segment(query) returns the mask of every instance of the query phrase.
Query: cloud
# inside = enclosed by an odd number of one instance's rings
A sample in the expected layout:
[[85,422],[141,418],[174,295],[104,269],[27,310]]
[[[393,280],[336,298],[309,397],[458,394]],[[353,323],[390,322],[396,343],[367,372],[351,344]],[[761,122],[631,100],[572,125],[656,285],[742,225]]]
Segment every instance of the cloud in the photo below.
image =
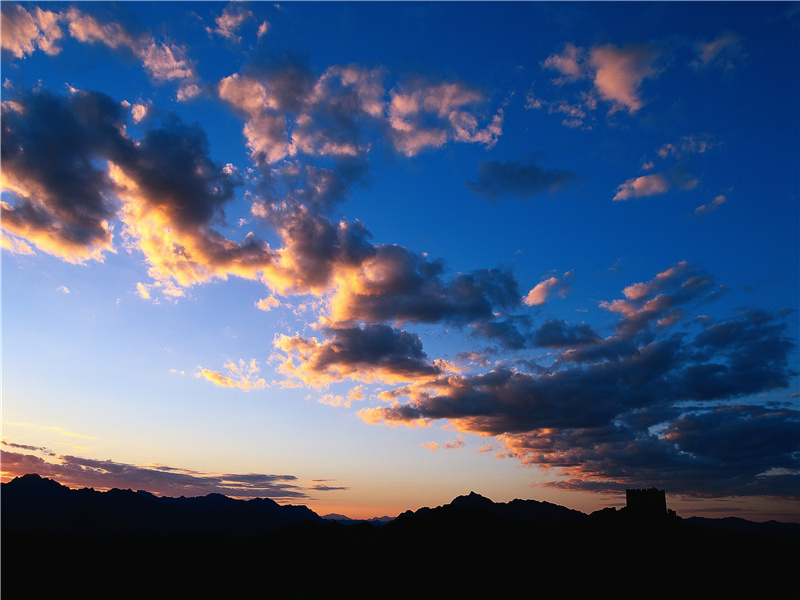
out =
[[734,32],[726,32],[712,40],[707,42],[698,43],[695,47],[696,57],[692,60],[691,64],[695,69],[700,70],[710,68],[719,68],[727,71],[736,68],[736,61],[741,59],[744,54],[741,43],[742,37]]
[[586,76],[584,62],[583,49],[570,43],[566,43],[562,54],[558,55],[556,54],[549,56],[546,60],[542,62],[542,67],[557,70],[564,76],[553,81],[554,83],[561,84],[567,82],[575,81]]
[[557,320],[551,319],[543,323],[536,331],[533,336],[533,343],[537,346],[541,347],[560,348],[568,348],[598,343],[600,339],[599,335],[588,325],[584,323],[577,325],[572,325],[562,320]]
[[276,250],[274,262],[266,266],[262,280],[270,289],[282,294],[295,293],[321,295],[330,291],[338,279],[355,269],[376,252],[369,240],[370,234],[360,223],[334,222],[305,205],[293,201],[267,205],[256,205],[257,214],[272,224],[283,243],[283,247]]
[[230,361],[223,366],[228,371],[228,375],[224,375],[219,372],[203,368],[195,374],[197,378],[201,377],[220,387],[228,387],[241,389],[246,391],[256,389],[262,389],[266,387],[266,382],[263,378],[259,376],[260,370],[256,360],[252,358],[248,363],[241,359],[237,362]]
[[[620,316],[614,335],[603,338],[586,326],[548,320],[533,338],[555,351],[553,364],[528,373],[497,364],[485,373],[449,374],[383,392],[380,397],[389,404],[358,411],[364,422],[416,426],[447,419],[459,432],[494,437],[505,445],[505,454],[527,465],[556,470],[562,478],[547,485],[594,491],[615,491],[634,484],[659,485],[683,494],[716,496],[773,494],[797,498],[797,475],[781,476],[782,471],[796,468],[795,456],[800,447],[800,413],[793,407],[776,402],[757,404],[736,401],[774,389],[785,388],[796,374],[789,360],[797,345],[787,334],[786,312],[746,311],[724,320],[677,318],[691,306],[712,300],[719,290],[709,275],[695,265],[680,263],[647,281],[626,287],[623,300],[600,304]],[[774,433],[761,452],[758,440]],[[753,440],[738,446],[737,439]],[[677,329],[682,322],[690,329]]]
[[122,106],[103,94],[78,91],[65,98],[55,96],[44,90],[21,93],[14,102],[3,102],[2,159],[2,190],[13,195],[14,201],[2,201],[2,227],[6,232],[29,242],[41,250],[73,263],[102,260],[104,253],[113,252],[111,219],[115,216],[116,207],[110,199],[112,185],[105,172],[95,165],[94,159],[100,154],[117,155],[128,144],[123,134],[125,112]]
[[256,301],[255,306],[260,310],[267,312],[276,307],[280,306],[281,302],[273,296],[270,296]]
[[524,198],[530,197],[546,191],[551,193],[576,180],[575,174],[567,170],[548,170],[537,165],[532,158],[524,161],[482,161],[479,165],[478,176],[475,181],[467,182],[467,186],[475,192],[482,195],[491,200],[508,195]]
[[381,324],[373,324],[355,328],[332,329],[328,330],[329,339],[321,343],[315,338],[293,337],[282,335],[275,339],[275,347],[285,355],[280,369],[284,374],[302,381],[307,385],[318,387],[348,379],[368,383],[377,381],[395,383],[435,377],[444,371],[444,364],[440,362],[431,362],[423,351],[419,336]]
[[73,6],[61,13],[61,18],[66,22],[71,36],[77,40],[86,43],[101,43],[113,49],[129,52],[140,60],[145,69],[156,83],[171,81],[176,81],[181,84],[177,97],[181,100],[186,100],[195,96],[200,92],[199,77],[196,72],[193,62],[188,56],[186,49],[180,46],[156,40],[152,35],[145,34],[135,35],[126,30],[121,24],[115,22],[103,23]]
[[708,135],[686,135],[681,137],[677,143],[666,143],[657,150],[657,154],[662,158],[672,157],[681,158],[690,154],[701,154],[706,152],[715,147],[718,143],[714,138]]
[[699,206],[693,211],[692,216],[700,216],[712,212],[716,210],[723,204],[727,201],[726,195],[720,194],[715,197],[709,202],[705,204]]
[[616,201],[622,201],[640,197],[662,194],[670,190],[670,184],[668,179],[661,173],[641,176],[629,179],[619,186],[613,200]]
[[429,148],[438,148],[449,142],[479,143],[491,148],[502,133],[502,112],[498,112],[484,126],[470,109],[486,103],[483,95],[459,83],[431,83],[419,80],[404,82],[387,91],[384,84],[387,74],[383,69],[366,69],[355,66],[332,66],[316,79],[309,67],[300,61],[285,58],[249,69],[245,74],[235,73],[221,80],[218,86],[219,96],[246,119],[243,131],[254,160],[260,164],[272,164],[300,153],[310,156],[363,157],[370,149],[369,135],[379,135],[390,142],[397,151],[408,156],[413,156]]
[[59,14],[35,6],[29,13],[21,4],[3,4],[2,15],[2,29],[0,37],[0,42],[3,50],[7,50],[17,58],[23,58],[33,53],[38,49],[49,55],[57,55],[60,51],[58,44],[63,35],[58,23]]
[[512,273],[504,269],[483,269],[447,277],[442,263],[411,252],[400,246],[383,245],[375,247],[375,253],[362,261],[358,268],[351,269],[336,280],[338,286],[330,301],[330,320],[335,323],[349,323],[362,321],[377,322],[448,323],[465,325],[476,321],[493,320],[496,312],[518,308],[521,299],[518,284]]
[[594,48],[590,51],[589,62],[594,70],[594,85],[601,97],[609,101],[616,107],[624,108],[632,113],[642,108],[644,102],[639,95],[639,88],[645,78],[650,77],[659,72],[652,64],[659,55],[658,51],[649,46],[639,45],[621,49],[609,44]]
[[253,158],[258,164],[273,164],[285,158],[292,157],[300,152],[312,156],[329,156],[350,158],[363,156],[369,148],[363,131],[375,128],[368,122],[383,114],[383,73],[379,70],[367,70],[354,67],[330,67],[316,81],[309,67],[297,60],[284,59],[275,61],[243,75],[236,73],[221,80],[218,86],[219,96],[246,119],[243,131]]
[[[6,232],[0,230],[0,248],[13,254],[24,255],[32,255],[36,253],[29,244],[22,240],[10,235]],[[0,207],[5,207],[4,203],[0,203]]]
[[713,301],[723,293],[725,288],[715,284],[713,277],[700,266],[683,261],[659,273],[651,280],[630,285],[623,290],[624,298],[609,302],[601,301],[600,306],[608,311],[621,315],[616,328],[618,334],[626,339],[632,337],[654,324],[659,327],[670,327],[685,316],[685,307]]
[[503,112],[498,112],[485,127],[481,128],[476,117],[465,108],[469,106],[484,103],[483,95],[459,83],[429,83],[419,79],[402,84],[391,91],[388,112],[390,134],[396,149],[407,156],[413,156],[428,148],[439,148],[449,141],[476,142],[492,147],[502,133]]
[[[213,29],[209,27],[205,28],[209,34],[215,33],[233,42],[240,42],[242,38],[235,33],[242,24],[252,16],[252,12],[241,5],[235,3],[231,3],[225,8],[220,16],[216,17],[215,21],[217,26]],[[259,38],[262,32],[259,29]]]
[[234,175],[211,160],[205,134],[196,126],[188,126],[168,114],[156,128],[147,130],[139,141],[129,138],[125,129],[127,107],[98,92],[76,91],[65,97],[41,90],[17,93],[15,101],[3,102],[2,177],[3,194],[12,196],[1,203],[3,232],[67,261],[77,263],[103,259],[104,254],[117,251],[113,241],[113,221],[120,218],[128,247],[142,250],[150,266],[149,273],[167,295],[182,295],[182,287],[231,275],[254,279],[276,259],[267,244],[248,234],[241,243],[224,237],[211,227],[224,219],[224,207],[233,197]]
[[290,500],[307,499],[308,495],[304,488],[296,484],[297,478],[291,475],[277,475],[257,473],[208,473],[162,465],[141,466],[107,460],[88,459],[69,455],[57,456],[48,450],[3,442],[3,445],[21,449],[40,451],[49,457],[44,459],[34,454],[2,451],[3,480],[9,479],[29,473],[36,473],[43,477],[54,479],[63,485],[74,488],[91,487],[102,491],[114,488],[123,489],[144,490],[159,495],[174,497],[184,496],[193,497],[216,493],[235,498],[266,498]]
[[516,316],[511,316],[501,321],[497,320],[493,321],[485,320],[477,321],[471,324],[471,334],[475,336],[491,339],[497,341],[504,349],[519,350],[528,346],[529,338],[530,319],[524,315],[518,315]]
[[71,7],[61,12],[53,12],[36,7],[30,11],[19,5],[9,5],[2,11],[2,47],[18,58],[23,58],[38,50],[54,56],[60,52],[59,42],[64,37],[61,24],[65,24],[70,36],[79,42],[93,44],[103,44],[114,50],[129,53],[140,61],[155,83],[177,81],[180,85],[177,95],[178,100],[188,100],[198,95],[203,90],[193,62],[188,56],[185,48],[171,43],[156,40],[152,35],[144,34],[134,35],[119,23],[113,22],[104,23],[75,7]]
[[336,486],[326,483],[331,480],[321,479],[315,479],[317,480],[312,480],[308,487],[312,490],[317,491],[341,491],[351,489],[345,486]]
[[[592,82],[593,90],[599,97],[612,104],[611,113],[624,109],[631,113],[636,112],[645,105],[639,90],[644,80],[657,75],[660,71],[654,64],[661,54],[655,47],[643,44],[619,48],[611,44],[592,47],[587,53],[583,48],[567,43],[562,53],[549,56],[542,64],[543,68],[556,70],[563,75],[552,81],[558,85],[575,82],[588,78]],[[586,116],[582,110],[580,115],[574,116],[580,121]],[[584,103],[583,106],[595,108],[597,104]]]
[[565,296],[571,289],[570,281],[574,276],[574,271],[567,271],[561,279],[553,276],[544,280],[531,289],[523,301],[527,306],[539,306],[544,304],[547,300],[548,296],[555,294],[561,297]]

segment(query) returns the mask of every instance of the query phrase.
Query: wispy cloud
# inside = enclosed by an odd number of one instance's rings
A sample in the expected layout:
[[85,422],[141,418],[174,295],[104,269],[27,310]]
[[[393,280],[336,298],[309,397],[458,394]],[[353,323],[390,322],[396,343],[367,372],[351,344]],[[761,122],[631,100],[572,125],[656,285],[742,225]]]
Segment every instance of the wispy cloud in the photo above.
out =
[[116,51],[128,52],[137,57],[155,82],[175,81],[179,83],[178,99],[190,99],[200,93],[201,83],[192,61],[183,47],[168,42],[156,40],[151,34],[133,34],[118,22],[103,22],[75,7],[70,7],[60,12],[56,12],[34,7],[30,12],[20,5],[12,5],[2,10],[2,47],[21,59],[39,49],[53,56],[61,51],[59,43],[64,37],[63,25],[72,38],[80,42],[91,44],[102,44]]
[[727,197],[723,194],[715,196],[710,202],[701,205],[696,208],[691,214],[693,216],[699,216],[704,215],[717,210],[721,206],[727,201]]
[[267,386],[266,381],[260,375],[260,368],[255,358],[247,362],[242,358],[238,362],[230,361],[224,365],[228,375],[213,370],[202,368],[196,373],[196,377],[201,377],[220,387],[225,387],[236,388],[244,390],[262,389]]
[[216,28],[207,27],[206,29],[209,34],[215,33],[233,42],[240,42],[241,38],[236,32],[244,22],[252,17],[253,13],[242,5],[236,3],[232,3],[223,9],[222,13],[215,19]]
[[742,36],[730,31],[724,33],[709,41],[696,44],[695,49],[696,55],[691,63],[693,67],[699,70],[710,68],[719,68],[727,71],[735,69],[738,63],[744,56],[744,51],[742,45]]

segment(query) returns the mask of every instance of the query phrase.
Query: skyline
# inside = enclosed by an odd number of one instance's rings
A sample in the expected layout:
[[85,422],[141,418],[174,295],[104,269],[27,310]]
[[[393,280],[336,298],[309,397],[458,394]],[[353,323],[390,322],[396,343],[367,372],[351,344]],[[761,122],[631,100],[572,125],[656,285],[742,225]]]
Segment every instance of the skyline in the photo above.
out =
[[164,495],[260,496],[361,519],[443,504],[471,490],[502,503],[515,498],[545,500],[586,512],[623,503],[625,488],[659,487],[677,514],[791,520],[800,517],[798,366],[800,131],[800,3],[346,3],[132,3],[2,3],[2,253],[3,355],[2,480],[33,471],[70,486],[138,488]]

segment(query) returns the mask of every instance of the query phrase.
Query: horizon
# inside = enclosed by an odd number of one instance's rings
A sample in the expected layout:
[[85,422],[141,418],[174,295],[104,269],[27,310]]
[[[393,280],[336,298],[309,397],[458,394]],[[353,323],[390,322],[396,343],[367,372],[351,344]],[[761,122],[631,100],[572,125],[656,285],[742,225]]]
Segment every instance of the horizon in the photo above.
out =
[[2,2],[2,261],[3,355],[0,481],[31,471],[71,487],[142,489],[158,495],[261,497],[362,520],[443,504],[470,490],[498,502],[532,498],[585,512],[624,505],[626,488],[664,488],[677,515],[800,521],[800,54],[800,3],[315,2]]
[[[356,521],[380,520],[388,518],[393,520],[408,511],[415,512],[424,508],[433,508],[449,504],[459,498],[475,495],[488,500],[496,504],[507,504],[515,500],[531,501],[560,506],[573,510],[579,510],[558,504],[533,498],[517,498],[503,502],[499,502],[483,494],[470,490],[469,492],[459,494],[443,504],[419,506],[415,508],[410,507],[393,515],[389,514],[374,515],[367,517],[353,517],[339,513],[321,513],[317,511],[312,512],[323,518],[339,517]],[[6,484],[26,476],[35,476],[43,480],[53,481],[71,490],[81,490],[86,489],[100,493],[104,493],[113,490],[127,491],[137,493],[143,492],[159,498],[176,498],[176,496],[154,493],[143,489],[121,488],[106,488],[96,489],[92,487],[75,487],[67,486],[50,477],[43,477],[37,473],[27,473],[23,475],[18,475],[1,483]],[[666,509],[674,513],[680,518],[702,517],[700,514],[680,515],[669,506],[669,493],[665,490],[658,490],[665,493],[667,500]],[[608,506],[596,508],[595,511],[577,511],[590,516],[593,512],[608,508],[619,510],[627,507],[627,502],[620,506]],[[254,497],[250,496],[240,497],[223,495],[234,500],[246,501],[258,499],[273,499],[266,497]],[[201,498],[210,495],[222,495],[217,492],[210,492],[206,494],[195,496],[177,496],[177,498]],[[275,502],[282,506],[304,506],[312,510],[307,504],[290,502],[286,503]],[[704,517],[705,518],[743,518],[732,514],[721,517]],[[775,519],[766,519],[761,521],[752,519],[746,519],[755,522],[766,522],[775,521]],[[795,523],[800,524],[800,519],[793,521],[777,521],[784,523]]]

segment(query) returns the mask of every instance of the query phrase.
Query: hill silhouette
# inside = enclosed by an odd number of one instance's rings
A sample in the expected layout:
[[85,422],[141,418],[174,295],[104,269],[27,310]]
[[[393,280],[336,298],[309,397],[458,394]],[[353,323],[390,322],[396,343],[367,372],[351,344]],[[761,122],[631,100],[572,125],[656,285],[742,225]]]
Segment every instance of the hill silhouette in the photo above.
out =
[[500,504],[473,492],[442,506],[406,512],[380,526],[344,519],[326,520],[304,506],[282,506],[268,499],[238,500],[215,494],[194,498],[162,498],[144,491],[71,489],[33,474],[2,484],[2,598],[324,598],[344,595],[353,598],[437,598],[461,595],[469,598],[512,594],[536,598],[582,598],[586,596],[632,594],[654,598],[798,598],[796,567],[800,553],[800,525],[705,519],[681,519],[672,513],[649,519],[612,507],[589,515],[547,502],[522,499]]

